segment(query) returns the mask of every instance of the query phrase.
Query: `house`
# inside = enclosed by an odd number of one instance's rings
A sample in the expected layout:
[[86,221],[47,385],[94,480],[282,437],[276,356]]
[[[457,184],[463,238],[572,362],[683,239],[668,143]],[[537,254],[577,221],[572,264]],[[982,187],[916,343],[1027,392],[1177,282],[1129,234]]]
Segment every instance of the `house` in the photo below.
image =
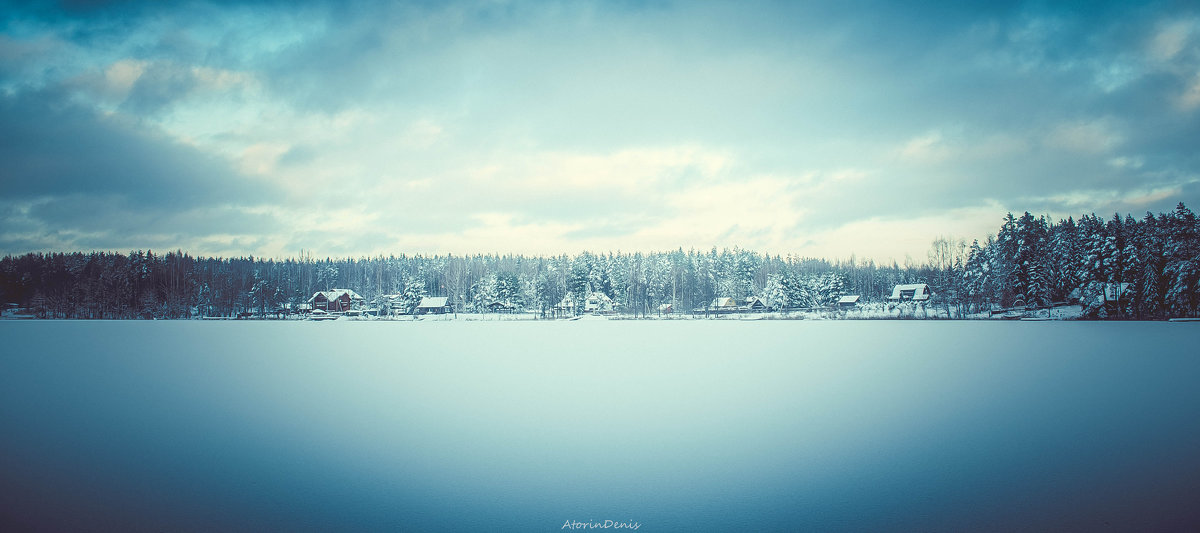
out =
[[607,295],[601,292],[591,292],[585,300],[584,312],[593,313],[598,313],[611,312],[613,309],[613,302]]
[[895,286],[892,294],[887,300],[896,302],[903,301],[925,302],[929,300],[931,292],[927,284],[921,283],[915,284],[900,284]]
[[729,297],[718,297],[713,300],[709,307],[711,310],[721,312],[732,312],[737,311],[739,307],[737,299]]
[[852,308],[856,307],[859,301],[860,297],[859,295],[846,295],[839,298],[837,305],[840,308]]
[[669,303],[665,303],[658,306],[658,310],[659,314],[669,314],[673,313],[673,305]]
[[553,308],[557,312],[563,312],[569,314],[574,314],[576,308],[576,304],[572,295],[569,293]]
[[516,310],[515,306],[503,302],[495,301],[490,303],[485,306],[490,312],[503,313],[512,313]]
[[448,302],[448,297],[423,297],[416,308],[415,314],[421,315],[426,314],[444,314],[454,312],[454,305]]
[[364,298],[351,289],[333,289],[326,291],[318,291],[306,302],[311,305],[313,310],[322,310],[328,312],[342,312],[361,309],[364,301]]
[[743,310],[758,312],[766,311],[767,307],[765,303],[760,298],[753,296],[749,296],[744,299],[741,308]]

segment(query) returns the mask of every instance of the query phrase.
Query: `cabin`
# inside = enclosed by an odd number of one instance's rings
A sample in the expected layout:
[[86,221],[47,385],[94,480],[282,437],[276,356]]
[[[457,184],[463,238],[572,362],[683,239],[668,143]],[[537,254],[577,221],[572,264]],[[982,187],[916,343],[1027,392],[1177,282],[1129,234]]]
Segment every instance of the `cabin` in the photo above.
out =
[[673,305],[669,303],[665,303],[658,306],[658,314],[672,314],[674,310],[673,309]]
[[750,296],[745,298],[741,307],[742,310],[757,312],[762,312],[767,310],[767,305],[759,298],[754,296]]
[[419,315],[432,314],[445,314],[454,312],[454,305],[448,302],[448,297],[423,297],[416,308],[415,313]]
[[895,286],[892,294],[887,300],[897,302],[905,301],[924,302],[929,300],[932,294],[927,284],[921,283],[915,284],[900,284]]
[[307,302],[313,310],[320,310],[333,313],[343,312],[361,309],[365,299],[352,290],[348,289],[332,289],[328,291],[317,291]]
[[721,312],[730,312],[737,311],[739,307],[737,299],[729,297],[718,297],[713,300],[709,307],[711,310]]
[[860,295],[846,295],[840,297],[837,303],[837,307],[845,309],[848,308],[852,308],[856,307],[860,299]]
[[500,313],[512,313],[516,311],[516,307],[504,302],[494,301],[486,305],[489,312]]

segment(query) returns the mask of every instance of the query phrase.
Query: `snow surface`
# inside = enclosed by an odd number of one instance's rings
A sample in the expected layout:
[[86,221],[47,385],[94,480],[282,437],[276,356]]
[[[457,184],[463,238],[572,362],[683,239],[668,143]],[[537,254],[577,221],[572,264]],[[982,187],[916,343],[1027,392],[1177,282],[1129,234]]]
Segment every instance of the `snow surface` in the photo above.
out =
[[7,347],[0,359],[0,490],[8,499],[5,519],[53,530],[117,529],[180,530],[559,530],[565,520],[635,520],[648,530],[937,531],[1000,530],[1189,530],[1200,469],[1200,397],[1196,323],[767,320],[547,321],[432,321],[422,325],[385,321],[5,321],[0,326]]

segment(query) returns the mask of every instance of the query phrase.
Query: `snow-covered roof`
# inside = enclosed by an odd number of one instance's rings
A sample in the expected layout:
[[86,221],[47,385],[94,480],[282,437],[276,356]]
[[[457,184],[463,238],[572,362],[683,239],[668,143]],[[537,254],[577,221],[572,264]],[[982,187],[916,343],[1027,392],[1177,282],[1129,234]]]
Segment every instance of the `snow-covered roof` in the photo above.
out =
[[312,302],[319,296],[323,296],[328,300],[332,301],[340,298],[343,294],[348,295],[351,301],[362,301],[365,299],[354,291],[350,289],[333,289],[326,291],[318,291],[307,301]]
[[895,286],[892,295],[889,299],[897,300],[901,299],[902,292],[907,291],[913,291],[913,300],[928,300],[930,296],[928,285],[924,283],[917,283],[915,284],[900,284]]
[[417,308],[439,308],[446,307],[448,298],[446,297],[423,297]]
[[847,295],[839,298],[838,303],[841,304],[857,303],[860,298],[860,295]]
[[713,307],[737,307],[738,304],[735,298],[727,297],[719,297],[714,299],[711,305]]
[[338,289],[334,288],[330,292],[338,293],[338,297],[342,294],[348,294],[351,300],[364,300],[364,298],[353,290],[351,289]]

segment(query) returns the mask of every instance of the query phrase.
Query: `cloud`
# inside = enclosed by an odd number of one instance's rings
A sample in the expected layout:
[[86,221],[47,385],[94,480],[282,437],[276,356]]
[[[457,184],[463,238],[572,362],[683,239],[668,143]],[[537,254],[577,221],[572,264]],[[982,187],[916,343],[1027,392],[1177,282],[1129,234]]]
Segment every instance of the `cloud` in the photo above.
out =
[[1149,55],[1153,60],[1164,63],[1172,61],[1188,48],[1189,43],[1200,26],[1196,19],[1166,20],[1152,36],[1148,49]]
[[260,210],[229,205],[162,209],[155,206],[143,206],[115,194],[94,195],[67,193],[60,196],[44,197],[28,201],[0,200],[0,248],[21,247],[28,251],[75,250],[183,249],[201,251],[205,253],[243,255],[246,251],[234,249],[214,249],[209,245],[214,235],[236,237],[242,242],[267,242],[286,227],[283,220]]
[[935,131],[910,140],[900,149],[900,157],[910,160],[922,162],[937,162],[945,160],[949,155],[949,150],[943,142],[941,133]]
[[1047,136],[1045,141],[1048,146],[1052,148],[1091,154],[1105,154],[1115,148],[1123,141],[1123,137],[1107,118],[1101,118],[1088,121],[1073,121],[1060,124],[1053,128]]
[[1179,98],[1179,105],[1182,110],[1189,112],[1195,111],[1198,108],[1200,108],[1200,71],[1185,85],[1182,93]]
[[900,257],[901,242],[920,258],[940,223],[987,235],[1005,210],[1062,213],[1095,209],[1170,209],[1178,200],[1198,204],[1200,75],[1196,8],[1166,3],[1013,4],[896,6],[872,2],[743,3],[505,2],[199,2],[183,4],[128,2],[14,4],[0,16],[0,155],[12,162],[3,178],[4,253],[58,246],[142,247],[167,242],[192,243],[198,252],[288,254],[302,248],[328,254],[706,248],[715,245],[818,254]]
[[[37,93],[0,98],[0,156],[6,166],[0,177],[0,200],[12,209],[4,224],[12,231],[25,230],[7,237],[8,242],[43,242],[33,249],[45,249],[55,243],[71,243],[77,246],[139,246],[147,234],[154,231],[193,232],[219,228],[228,222],[229,218],[191,218],[192,227],[168,227],[164,220],[183,220],[196,210],[248,206],[265,202],[273,196],[271,187],[234,170],[226,161],[181,144],[155,130],[116,115],[104,115],[65,103],[54,93]],[[254,220],[254,227],[268,232],[275,228],[261,220]]]
[[105,116],[67,104],[63,106],[52,92],[0,99],[0,155],[6,167],[2,178],[5,198],[30,198],[65,193],[116,194],[144,204],[167,208],[183,205],[226,203],[246,204],[262,201],[270,193],[268,188],[235,172],[223,161],[180,144],[159,132],[118,116]]
[[922,263],[933,239],[942,235],[965,239],[969,242],[976,238],[983,240],[987,235],[995,232],[1003,215],[1000,207],[991,203],[961,207],[943,212],[903,218],[868,216],[827,229],[808,234],[806,244],[795,250],[799,256],[845,259],[853,255],[860,259],[870,259],[889,266],[893,260],[902,265],[910,258],[918,263]]

